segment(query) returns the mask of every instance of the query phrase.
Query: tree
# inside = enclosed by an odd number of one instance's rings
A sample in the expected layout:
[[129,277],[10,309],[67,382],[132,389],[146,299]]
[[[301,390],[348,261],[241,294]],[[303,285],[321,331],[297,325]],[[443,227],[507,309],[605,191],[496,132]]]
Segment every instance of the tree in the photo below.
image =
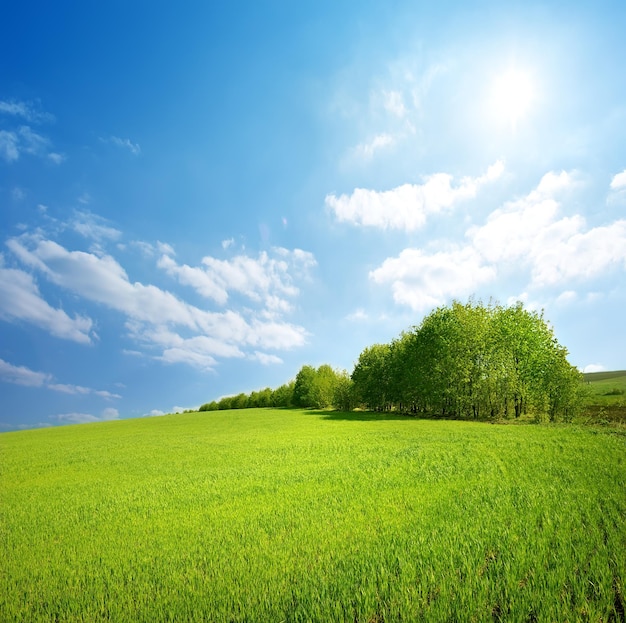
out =
[[293,396],[294,392],[294,381],[284,384],[272,391],[270,406],[277,407],[289,407],[293,406],[294,402]]
[[363,403],[371,409],[378,410],[383,410],[389,407],[389,372],[390,346],[386,344],[376,344],[368,347],[360,354],[359,359],[352,373],[355,395],[359,401]]
[[296,377],[293,392],[293,401],[295,406],[302,407],[309,407],[314,405],[313,387],[316,371],[311,365],[304,365],[297,374]]
[[332,403],[336,408],[342,411],[351,411],[355,405],[353,383],[351,378],[347,371],[344,370],[337,373]]
[[310,392],[310,406],[320,409],[331,408],[334,406],[335,391],[337,383],[337,375],[330,365],[324,364],[318,367],[313,377]]

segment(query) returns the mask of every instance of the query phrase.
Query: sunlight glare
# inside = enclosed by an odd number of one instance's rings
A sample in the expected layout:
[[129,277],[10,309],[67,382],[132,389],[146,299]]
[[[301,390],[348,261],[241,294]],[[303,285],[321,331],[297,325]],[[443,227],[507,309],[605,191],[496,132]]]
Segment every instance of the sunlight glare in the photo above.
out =
[[502,121],[509,123],[512,129],[516,129],[518,121],[524,117],[530,109],[534,96],[534,88],[530,75],[526,72],[514,68],[510,68],[498,77],[494,82],[492,94],[492,109],[495,115]]

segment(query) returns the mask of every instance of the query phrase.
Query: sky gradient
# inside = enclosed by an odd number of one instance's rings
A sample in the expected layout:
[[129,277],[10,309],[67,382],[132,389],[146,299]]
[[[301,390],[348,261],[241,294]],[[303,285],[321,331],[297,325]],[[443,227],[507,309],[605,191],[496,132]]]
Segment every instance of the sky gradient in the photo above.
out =
[[626,72],[625,3],[500,3],[332,2],[156,3],[152,2],[50,3],[24,1],[0,8],[0,430],[154,415],[191,408],[225,395],[277,386],[293,378],[302,364],[329,364],[349,371],[365,346],[391,340],[440,305],[471,298],[542,309],[573,364],[586,371],[626,369]]

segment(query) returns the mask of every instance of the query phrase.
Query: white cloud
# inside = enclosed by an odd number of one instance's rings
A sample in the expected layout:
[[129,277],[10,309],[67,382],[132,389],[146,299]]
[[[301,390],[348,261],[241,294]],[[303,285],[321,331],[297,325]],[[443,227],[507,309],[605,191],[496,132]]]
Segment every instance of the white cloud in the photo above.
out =
[[[495,281],[500,274],[528,280],[527,290],[534,290],[559,287],[563,290],[555,299],[560,304],[572,303],[579,295],[570,285],[600,277],[609,271],[626,269],[626,220],[617,220],[610,224],[587,229],[585,219],[580,215],[562,216],[562,203],[580,185],[575,174],[550,172],[543,176],[536,188],[522,198],[507,203],[490,214],[483,225],[470,227],[466,233],[467,244],[453,249],[434,252],[417,249],[406,249],[397,257],[388,259],[378,268],[370,272],[370,278],[378,284],[390,284],[395,302],[421,310],[441,304],[450,298],[474,293],[480,286]],[[437,246],[445,248],[446,242],[440,241]]]
[[115,394],[107,391],[97,390],[77,385],[55,383],[51,374],[35,371],[23,366],[16,366],[0,359],[0,380],[9,383],[32,387],[40,387],[63,393],[75,395],[87,395],[92,394],[107,398],[121,398],[120,394]]
[[50,160],[55,164],[60,164],[66,160],[66,156],[63,154],[58,153],[54,152],[50,152],[47,157]]
[[354,154],[358,159],[368,160],[372,159],[376,152],[384,148],[392,145],[395,141],[394,137],[388,133],[376,134],[369,142],[361,143],[354,148]]
[[132,241],[129,243],[129,247],[138,249],[142,256],[147,258],[155,256],[156,251],[155,247],[151,244],[143,241]]
[[52,416],[49,418],[64,424],[77,424],[98,422],[115,420],[119,418],[119,413],[117,409],[107,408],[102,411],[101,416],[98,416],[91,414],[77,412],[73,412]]
[[568,290],[563,292],[557,297],[556,302],[558,304],[564,305],[568,305],[578,300],[578,296],[576,292],[572,290]]
[[20,140],[20,149],[25,152],[32,155],[43,155],[46,151],[49,144],[49,140],[31,129],[29,126],[20,126],[18,133]]
[[417,249],[405,249],[398,257],[386,259],[381,266],[369,273],[370,279],[379,284],[391,284],[394,301],[400,304],[407,305],[415,310],[424,310],[441,305],[450,297],[471,294],[478,287],[495,279],[496,275],[496,268],[484,264],[479,254],[470,247],[456,249],[429,254]]
[[616,190],[626,188],[626,169],[620,173],[616,174],[613,178],[611,182],[610,187],[612,190]]
[[45,137],[32,130],[29,126],[23,125],[16,129],[6,130],[0,130],[0,155],[6,162],[11,163],[17,161],[22,154],[26,154],[48,158],[53,162],[58,164],[64,160],[64,156],[55,152],[49,152],[50,141]]
[[249,358],[259,361],[263,365],[269,365],[280,364],[284,362],[280,357],[258,351],[255,351],[253,355]]
[[234,244],[234,238],[229,238],[231,239],[227,239],[223,240],[221,244],[223,249],[227,249],[228,248]]
[[[607,226],[593,228],[585,232],[575,231],[566,231],[560,238],[553,240],[551,244],[536,249],[532,258],[534,266],[532,270],[533,284],[538,287],[548,286],[580,280],[589,280],[600,276],[614,268],[622,269],[626,268],[626,220],[619,220]],[[580,224],[584,225],[584,220],[580,219]]]
[[588,364],[588,365],[584,367],[583,372],[586,373],[590,373],[601,372],[606,371],[606,367],[604,365],[600,364]]
[[312,254],[298,249],[291,251],[281,248],[273,248],[273,257],[263,250],[257,258],[240,255],[228,260],[222,260],[209,256],[202,258],[202,266],[193,267],[185,264],[180,265],[168,254],[162,255],[157,265],[182,284],[191,286],[202,296],[213,300],[222,306],[229,301],[229,292],[237,292],[256,302],[264,303],[267,308],[274,311],[288,311],[291,307],[284,297],[295,297],[298,293],[298,288],[294,285],[292,273],[298,276],[305,274],[316,263]]
[[429,216],[450,208],[461,201],[475,197],[479,189],[485,184],[498,178],[504,170],[504,164],[500,160],[488,168],[486,174],[476,178],[464,177],[456,186],[452,185],[453,177],[445,173],[439,173],[429,176],[422,185],[406,184],[389,191],[378,191],[360,188],[355,189],[351,195],[342,194],[338,197],[334,194],[327,195],[324,201],[339,221],[362,226],[366,226],[414,231],[424,226]]
[[19,187],[14,187],[11,192],[11,194],[12,198],[16,201],[20,201],[24,199],[26,195],[24,191]]
[[142,152],[139,144],[131,142],[128,138],[121,138],[116,136],[112,136],[107,139],[103,139],[102,138],[103,142],[107,142],[122,148],[127,149],[134,155],[138,155]]
[[351,321],[360,321],[367,320],[368,316],[366,312],[361,308],[359,308],[346,316],[346,320]]
[[51,307],[42,297],[32,275],[21,270],[0,267],[0,318],[11,321],[25,321],[48,331],[54,336],[80,343],[89,344],[92,340],[92,320],[88,317],[76,315],[72,318],[65,311]]
[[106,219],[89,212],[76,211],[75,216],[72,222],[72,226],[74,230],[86,238],[94,240],[98,242],[105,240],[117,240],[122,236],[122,232],[106,224]]
[[27,121],[36,123],[41,122],[50,122],[54,121],[54,116],[49,113],[37,110],[38,106],[37,106],[31,102],[13,101],[0,101],[0,112],[5,114],[23,118]]
[[386,111],[399,118],[404,118],[408,112],[404,102],[404,97],[400,91],[393,90],[389,91],[383,91],[383,104]]
[[30,387],[41,387],[48,383],[53,377],[48,374],[31,370],[23,366],[14,366],[0,358],[0,379],[5,382]]
[[483,226],[469,228],[467,235],[473,245],[489,262],[496,262],[526,258],[536,249],[549,244],[563,235],[577,230],[580,226],[580,216],[562,220],[555,226],[556,220],[560,207],[557,196],[560,192],[571,189],[577,183],[570,174],[563,172],[559,174],[548,173],[542,179],[537,188],[521,199],[506,203],[503,207],[492,212]]
[[156,417],[166,415],[164,411],[156,409],[153,409],[148,413],[143,416],[146,417]]
[[[126,315],[130,336],[145,347],[159,349],[158,359],[171,363],[183,362],[205,369],[215,367],[217,357],[243,357],[245,348],[289,349],[304,344],[307,334],[304,328],[282,321],[279,316],[286,308],[273,298],[279,295],[295,295],[298,289],[293,285],[289,269],[305,272],[314,260],[311,254],[301,251],[275,250],[278,259],[261,253],[259,261],[243,257],[231,264],[209,258],[208,269],[214,268],[213,277],[222,279],[220,287],[238,290],[260,303],[269,302],[269,308],[262,312],[247,311],[248,320],[243,314],[232,310],[217,312],[204,310],[189,304],[169,292],[154,286],[130,281],[123,267],[110,255],[68,250],[59,244],[40,235],[25,234],[8,241],[8,245],[19,260],[34,270],[40,271],[48,281],[80,296]],[[187,267],[192,277],[200,276],[203,269]],[[162,256],[174,264],[165,264],[173,269],[180,269],[169,256]],[[22,308],[16,316],[24,318],[27,310]],[[16,271],[25,278],[33,279],[25,273]]]
[[13,162],[19,158],[18,139],[17,135],[13,132],[2,130],[0,130],[0,155],[6,162]]

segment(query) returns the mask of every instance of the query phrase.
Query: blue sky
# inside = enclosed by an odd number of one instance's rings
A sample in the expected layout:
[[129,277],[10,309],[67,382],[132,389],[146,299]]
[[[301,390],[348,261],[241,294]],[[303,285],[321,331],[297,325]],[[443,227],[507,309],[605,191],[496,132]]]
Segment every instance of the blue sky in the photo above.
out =
[[27,1],[3,6],[0,15],[0,428],[6,430],[159,414],[194,407],[220,396],[277,386],[294,377],[301,365],[326,363],[350,370],[364,346],[391,340],[440,305],[470,297],[543,309],[574,365],[587,370],[626,369],[626,76],[626,4],[614,3],[321,2],[163,3],[156,2],[48,3]]

